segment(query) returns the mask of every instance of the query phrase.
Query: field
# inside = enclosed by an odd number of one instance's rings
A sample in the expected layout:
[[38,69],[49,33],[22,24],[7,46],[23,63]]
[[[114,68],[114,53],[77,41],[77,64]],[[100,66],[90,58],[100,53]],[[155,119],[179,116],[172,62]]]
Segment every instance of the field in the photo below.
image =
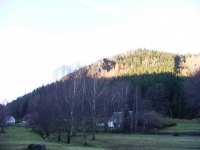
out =
[[[177,126],[171,127],[166,128],[158,131],[158,134],[128,134],[106,133],[96,133],[96,140],[92,140],[92,134],[87,132],[87,137],[88,145],[83,147],[83,138],[82,133],[78,133],[77,136],[71,138],[71,144],[66,144],[66,138],[67,138],[66,134],[62,134],[61,143],[56,141],[57,137],[57,133],[51,134],[51,141],[47,142],[28,128],[12,126],[10,126],[5,129],[6,133],[0,133],[0,150],[27,150],[27,146],[32,143],[45,144],[47,149],[48,150],[90,150],[94,149],[99,150],[104,150],[108,149],[117,150],[151,150],[162,149],[186,150],[191,149],[195,150],[200,149],[200,135],[199,137],[200,129],[200,124],[195,122],[194,123],[181,121],[182,122],[177,122]],[[173,136],[174,132],[178,132],[179,136]]]
[[173,134],[175,132],[179,133],[181,135],[200,135],[200,125],[199,120],[191,120],[177,119],[179,120],[174,120],[175,123],[177,123],[177,126],[169,127],[165,128],[158,132],[161,133],[166,133],[171,134],[171,133]]

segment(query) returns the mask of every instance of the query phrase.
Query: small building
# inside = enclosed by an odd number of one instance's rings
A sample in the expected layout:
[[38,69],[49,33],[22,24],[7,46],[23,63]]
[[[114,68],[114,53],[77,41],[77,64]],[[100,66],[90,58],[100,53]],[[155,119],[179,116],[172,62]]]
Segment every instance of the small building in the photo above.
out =
[[[124,118],[122,112],[113,112],[113,114],[109,121],[107,123],[108,127],[120,127],[121,124]],[[128,117],[129,115],[129,117],[132,116],[132,111],[129,111]]]
[[32,115],[28,114],[27,115],[23,117],[20,121],[20,124],[25,125],[27,125],[31,123],[31,116]]
[[120,127],[121,121],[122,123],[122,117],[123,119],[122,114],[122,112],[113,112],[113,114],[109,121],[107,123],[109,128],[110,127]]
[[104,123],[100,122],[102,123],[97,123],[97,126],[104,127]]
[[4,119],[5,125],[10,125],[15,124],[15,118],[12,116],[8,116]]

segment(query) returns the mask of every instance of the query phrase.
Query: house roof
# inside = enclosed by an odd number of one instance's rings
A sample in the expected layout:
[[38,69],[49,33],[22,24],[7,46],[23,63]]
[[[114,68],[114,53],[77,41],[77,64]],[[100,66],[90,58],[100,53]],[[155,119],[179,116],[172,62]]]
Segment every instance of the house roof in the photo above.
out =
[[[117,122],[121,122],[123,118],[122,113],[123,112],[113,112],[113,114],[110,120],[108,121]],[[129,111],[129,116],[132,116],[132,111]]]
[[115,122],[121,122],[122,120],[122,112],[113,112],[113,114],[110,120],[110,121]]
[[30,119],[31,117],[31,115],[29,114],[25,116],[20,120],[22,121],[26,121]]

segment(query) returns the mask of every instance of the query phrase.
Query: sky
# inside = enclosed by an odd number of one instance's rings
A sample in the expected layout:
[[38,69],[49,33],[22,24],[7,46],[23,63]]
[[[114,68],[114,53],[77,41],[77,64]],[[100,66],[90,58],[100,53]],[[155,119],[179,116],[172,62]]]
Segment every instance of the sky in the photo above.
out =
[[78,63],[81,66],[90,64],[100,59],[139,48],[143,48],[181,54],[192,53],[200,53],[200,0],[0,0],[0,103],[5,100],[10,101],[14,100],[21,96],[30,92],[36,88],[54,81],[53,72],[62,65],[73,66]]

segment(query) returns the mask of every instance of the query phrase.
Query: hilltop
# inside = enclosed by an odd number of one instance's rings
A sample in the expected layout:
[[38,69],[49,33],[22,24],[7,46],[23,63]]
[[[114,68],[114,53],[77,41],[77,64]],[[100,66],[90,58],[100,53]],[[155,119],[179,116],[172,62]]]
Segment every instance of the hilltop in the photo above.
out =
[[118,54],[114,56],[107,58],[103,58],[99,60],[94,63],[79,69],[81,71],[85,71],[87,75],[87,76],[91,76],[95,73],[97,73],[98,77],[101,78],[101,77],[110,78],[124,76],[129,76],[138,75],[149,74],[170,73],[180,76],[185,76],[185,77],[193,75],[199,70],[200,70],[200,55],[194,54],[195,55],[190,54],[184,55],[157,51],[151,50],[141,49],[137,49],[139,50],[132,50],[125,52],[127,53]]

